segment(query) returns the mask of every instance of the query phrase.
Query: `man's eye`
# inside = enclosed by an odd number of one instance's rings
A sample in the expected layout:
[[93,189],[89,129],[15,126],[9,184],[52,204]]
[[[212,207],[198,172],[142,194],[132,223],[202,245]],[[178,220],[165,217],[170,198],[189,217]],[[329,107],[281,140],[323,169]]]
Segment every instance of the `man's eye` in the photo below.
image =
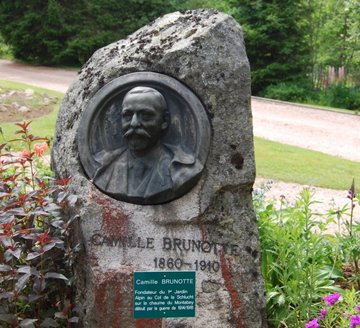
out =
[[154,114],[154,113],[147,111],[142,111],[141,114],[141,118],[145,120],[149,120],[153,119],[155,115]]
[[122,115],[123,118],[126,119],[131,119],[132,115],[131,113],[127,112],[123,112]]
[[152,119],[152,115],[150,114],[142,114],[142,119],[143,119],[147,120]]

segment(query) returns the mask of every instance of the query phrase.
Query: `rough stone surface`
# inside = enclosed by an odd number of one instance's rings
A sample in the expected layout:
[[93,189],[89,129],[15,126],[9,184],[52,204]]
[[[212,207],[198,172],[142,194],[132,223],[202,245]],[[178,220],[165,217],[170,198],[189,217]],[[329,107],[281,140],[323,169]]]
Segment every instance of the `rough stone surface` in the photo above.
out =
[[[80,215],[74,234],[74,242],[80,242],[83,250],[76,263],[77,301],[86,308],[81,318],[85,327],[241,327],[249,328],[266,327],[262,279],[260,271],[260,254],[255,216],[252,207],[251,192],[255,177],[252,125],[250,105],[250,71],[240,26],[229,16],[213,11],[201,10],[170,14],[156,20],[128,37],[99,50],[89,59],[68,91],[59,112],[53,150],[53,166],[60,177],[72,177],[71,189],[78,195],[79,200],[71,215]],[[101,193],[85,176],[79,162],[76,137],[80,117],[94,94],[104,85],[114,79],[125,74],[140,71],[150,71],[166,74],[180,80],[198,95],[208,112],[212,128],[211,148],[205,169],[199,182],[191,191],[179,199],[163,205],[149,206],[136,205],[115,200]],[[197,260],[216,261],[221,265],[218,272],[196,271],[196,317],[177,319],[133,319],[132,314],[133,271],[162,271],[153,265],[156,258],[180,258],[192,264]],[[164,249],[164,238],[208,242],[211,250],[203,248],[199,251],[186,251],[177,247],[168,250]],[[148,238],[153,238],[153,248],[143,248]],[[132,245],[123,245],[115,239],[132,240]],[[185,266],[182,270],[196,270]]]

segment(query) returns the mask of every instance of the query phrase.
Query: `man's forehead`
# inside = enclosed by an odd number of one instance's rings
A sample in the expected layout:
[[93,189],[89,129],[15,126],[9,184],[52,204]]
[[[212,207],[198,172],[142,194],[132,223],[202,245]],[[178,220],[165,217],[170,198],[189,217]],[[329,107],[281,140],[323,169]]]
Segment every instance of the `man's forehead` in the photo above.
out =
[[125,98],[123,102],[123,108],[125,109],[132,108],[136,108],[143,107],[144,109],[148,108],[151,109],[155,109],[161,107],[160,101],[158,99],[153,93],[149,92],[145,93],[140,93],[128,94]]

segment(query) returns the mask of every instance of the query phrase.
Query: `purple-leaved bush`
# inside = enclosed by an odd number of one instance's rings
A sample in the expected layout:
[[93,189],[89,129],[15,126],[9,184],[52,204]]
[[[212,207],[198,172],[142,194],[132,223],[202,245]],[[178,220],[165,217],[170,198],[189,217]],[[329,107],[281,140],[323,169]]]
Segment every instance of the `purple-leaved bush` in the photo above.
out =
[[47,148],[45,138],[38,138],[31,134],[29,130],[30,122],[16,125],[20,128],[16,133],[18,137],[13,140],[24,145],[24,149],[17,155],[8,151],[9,147],[5,144],[0,145],[0,327],[69,327],[78,321],[77,317],[73,315],[74,306],[72,305],[70,284],[71,272],[68,265],[73,258],[77,248],[71,248],[67,240],[72,220],[65,222],[63,213],[76,203],[76,197],[69,192],[68,187],[69,179],[57,180],[44,177],[38,171],[35,164],[39,156],[43,155]]

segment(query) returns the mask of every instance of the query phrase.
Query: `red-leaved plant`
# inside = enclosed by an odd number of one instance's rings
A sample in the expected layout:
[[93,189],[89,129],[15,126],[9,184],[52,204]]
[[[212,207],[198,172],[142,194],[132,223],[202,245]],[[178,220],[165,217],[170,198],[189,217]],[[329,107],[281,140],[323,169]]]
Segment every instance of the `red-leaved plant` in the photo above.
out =
[[77,323],[78,318],[72,315],[74,311],[71,301],[70,283],[71,279],[70,263],[77,248],[71,249],[66,240],[72,220],[64,222],[64,214],[76,201],[76,197],[68,192],[68,179],[56,181],[52,178],[41,176],[37,169],[35,164],[47,149],[46,139],[33,136],[29,131],[30,122],[21,124],[17,124],[20,128],[16,133],[18,137],[10,142],[22,143],[24,147],[23,151],[17,154],[7,151],[10,147],[5,144],[0,145],[0,327],[68,327]]

